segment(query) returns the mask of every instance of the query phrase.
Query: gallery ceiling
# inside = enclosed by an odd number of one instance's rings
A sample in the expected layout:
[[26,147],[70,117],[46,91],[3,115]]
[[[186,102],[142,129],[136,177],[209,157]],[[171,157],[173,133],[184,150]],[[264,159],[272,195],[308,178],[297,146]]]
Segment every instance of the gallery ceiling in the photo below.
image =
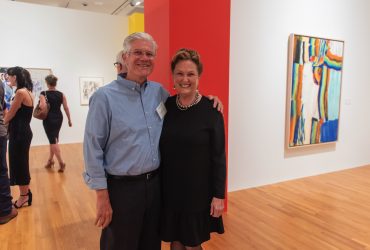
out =
[[131,2],[137,2],[134,0],[9,0],[11,1],[28,3],[45,5],[64,8],[80,10],[103,13],[113,15],[126,15],[131,13],[135,11],[139,12],[143,12],[144,1],[138,1],[142,3],[137,6],[132,6]]

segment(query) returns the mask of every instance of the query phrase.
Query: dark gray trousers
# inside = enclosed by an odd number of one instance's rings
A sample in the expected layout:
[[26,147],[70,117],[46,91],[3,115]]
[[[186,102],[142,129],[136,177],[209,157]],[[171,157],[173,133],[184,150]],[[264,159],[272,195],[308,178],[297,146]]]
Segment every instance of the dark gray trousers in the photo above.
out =
[[103,229],[100,241],[100,250],[111,250],[115,249],[124,250],[161,250],[161,242],[159,234],[159,222],[161,201],[160,186],[160,178],[158,174],[149,180],[117,180],[108,177],[108,190],[113,212],[112,221],[107,228]]

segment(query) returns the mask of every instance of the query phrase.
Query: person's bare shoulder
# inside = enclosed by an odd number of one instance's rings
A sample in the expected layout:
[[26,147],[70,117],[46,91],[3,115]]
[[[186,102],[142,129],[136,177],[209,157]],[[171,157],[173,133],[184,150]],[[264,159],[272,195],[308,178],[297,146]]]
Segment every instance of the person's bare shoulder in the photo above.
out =
[[20,96],[24,96],[27,95],[27,90],[24,88],[20,89],[18,89],[15,94],[16,95]]

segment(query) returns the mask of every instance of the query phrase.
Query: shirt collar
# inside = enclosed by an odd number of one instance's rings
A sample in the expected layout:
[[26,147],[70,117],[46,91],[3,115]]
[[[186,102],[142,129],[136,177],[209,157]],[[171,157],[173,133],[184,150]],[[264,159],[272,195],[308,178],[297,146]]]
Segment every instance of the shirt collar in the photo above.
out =
[[128,80],[124,78],[120,75],[119,76],[118,74],[117,79],[119,82],[119,84],[129,89],[138,91],[145,90],[149,83],[149,81],[148,80],[142,84],[141,85],[133,81]]
[[120,73],[117,75],[123,78],[126,78],[127,74],[127,72],[123,73]]

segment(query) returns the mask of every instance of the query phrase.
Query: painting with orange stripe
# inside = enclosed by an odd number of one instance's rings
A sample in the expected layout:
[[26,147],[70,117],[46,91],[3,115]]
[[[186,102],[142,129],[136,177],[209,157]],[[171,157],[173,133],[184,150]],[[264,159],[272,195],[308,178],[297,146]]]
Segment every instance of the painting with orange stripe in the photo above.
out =
[[300,146],[311,145],[336,142],[338,140],[341,88],[343,63],[344,41],[333,39],[322,38],[295,34],[291,34],[289,40],[289,55],[287,93],[287,118],[286,122],[287,134],[287,144],[288,148]]

